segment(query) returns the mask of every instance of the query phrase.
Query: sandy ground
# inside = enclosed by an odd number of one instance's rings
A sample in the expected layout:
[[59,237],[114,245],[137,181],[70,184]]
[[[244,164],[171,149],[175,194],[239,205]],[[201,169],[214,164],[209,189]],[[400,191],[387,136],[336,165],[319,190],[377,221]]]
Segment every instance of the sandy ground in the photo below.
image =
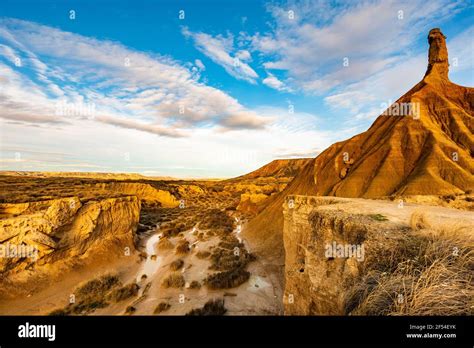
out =
[[[209,251],[221,241],[217,235],[202,241],[198,240],[199,227],[195,228],[169,240],[176,245],[179,240],[186,239],[193,246],[190,252],[184,255],[176,255],[174,249],[157,250],[156,245],[160,231],[151,230],[142,235],[139,250],[148,253],[147,260],[135,255],[89,269],[70,274],[41,292],[28,294],[14,299],[0,301],[0,315],[45,315],[55,309],[62,308],[68,305],[70,296],[79,284],[96,278],[105,273],[118,274],[124,285],[138,281],[140,288],[138,296],[95,311],[93,315],[124,315],[127,307],[132,306],[136,308],[134,315],[153,315],[155,309],[159,303],[166,302],[172,306],[161,315],[183,315],[195,308],[201,308],[209,299],[224,297],[228,315],[275,315],[282,314],[282,291],[276,270],[270,268],[260,259],[250,263],[246,269],[252,274],[249,280],[236,288],[221,290],[210,290],[204,285],[199,289],[191,289],[186,286],[192,281],[198,281],[202,284],[207,275],[215,271],[209,270],[210,260],[196,257],[198,251]],[[474,216],[472,212],[441,207],[423,206],[405,202],[401,207],[398,202],[357,199],[339,199],[342,203],[326,206],[327,209],[341,209],[347,212],[357,214],[382,214],[389,222],[403,227],[408,225],[411,214],[416,210],[423,211],[432,225],[458,224],[474,226]],[[181,271],[187,285],[181,289],[170,288],[166,289],[161,286],[163,279],[170,273],[169,264],[178,259],[182,259],[185,263]],[[242,238],[241,232],[246,226],[239,220],[233,233],[243,242],[248,251],[252,252],[248,242]],[[143,274],[147,275],[146,279],[142,279]]]
[[69,304],[71,294],[73,294],[75,288],[80,284],[108,273],[118,273],[121,278],[127,278],[136,273],[140,266],[138,255],[131,255],[129,259],[121,259],[103,266],[94,267],[93,273],[90,269],[85,269],[80,272],[71,273],[66,276],[59,282],[37,293],[34,292],[14,299],[7,299],[0,302],[0,315],[46,315],[55,309],[62,308]]
[[[70,297],[79,284],[94,279],[103,274],[118,274],[123,284],[137,282],[140,287],[138,296],[118,303],[113,303],[107,307],[95,311],[92,315],[124,315],[127,307],[132,306],[137,309],[133,315],[154,315],[154,310],[160,302],[167,302],[172,306],[161,315],[183,315],[193,309],[202,307],[208,300],[216,298],[224,298],[227,315],[273,315],[281,313],[281,302],[278,296],[281,292],[273,276],[267,273],[259,260],[250,263],[246,269],[252,274],[249,280],[236,288],[219,290],[209,290],[203,284],[200,289],[192,289],[188,288],[190,282],[194,280],[198,281],[202,284],[207,275],[214,272],[208,269],[210,265],[210,260],[196,258],[196,253],[200,251],[210,251],[211,247],[218,244],[221,240],[217,235],[203,241],[198,241],[197,234],[202,231],[196,228],[185,232],[183,237],[169,238],[175,246],[179,240],[186,239],[192,246],[191,251],[184,255],[176,255],[174,249],[160,250],[155,246],[159,240],[160,232],[152,229],[143,235],[139,249],[147,253],[146,261],[137,255],[133,255],[128,259],[117,260],[104,266],[96,266],[93,272],[89,269],[67,275],[59,282],[38,293],[31,293],[25,296],[0,302],[0,315],[45,315],[56,309],[62,308],[68,305]],[[187,285],[181,289],[170,288],[166,289],[161,286],[162,281],[170,273],[169,264],[178,259],[182,259],[185,263],[181,271]],[[234,233],[248,248],[248,244],[239,236],[243,224],[239,223]],[[146,279],[142,279],[143,274],[147,275]]]
[[[196,237],[200,230],[196,228],[185,232],[183,237],[169,238],[174,245],[179,241],[186,238],[193,247],[191,251],[187,254],[176,255],[174,249],[166,250],[158,250],[154,248],[156,258],[154,262],[157,266],[148,268],[148,274],[141,265],[136,275],[129,275],[128,283],[139,279],[140,291],[140,297],[98,310],[93,314],[102,315],[117,315],[124,314],[126,307],[133,306],[136,310],[133,315],[153,315],[155,309],[160,302],[166,302],[172,306],[161,315],[183,315],[193,309],[202,307],[208,300],[216,298],[224,298],[227,315],[275,315],[280,313],[281,309],[280,301],[277,295],[279,292],[271,275],[267,274],[258,260],[250,263],[247,269],[251,274],[250,280],[236,288],[219,290],[209,290],[203,284],[200,289],[192,289],[188,288],[190,282],[196,280],[202,284],[207,275],[214,272],[208,269],[210,265],[210,260],[196,258],[196,253],[200,251],[209,251],[212,246],[219,244],[219,237],[214,236],[204,241],[199,241]],[[161,286],[163,279],[170,273],[169,266],[176,259],[181,259],[185,262],[183,267],[180,271],[185,279],[186,285],[183,289],[165,288]],[[159,231],[151,231],[148,240],[158,235]],[[149,250],[150,245],[145,243],[145,249]],[[141,279],[142,274],[147,274],[146,279]],[[239,226],[234,233],[238,234]]]

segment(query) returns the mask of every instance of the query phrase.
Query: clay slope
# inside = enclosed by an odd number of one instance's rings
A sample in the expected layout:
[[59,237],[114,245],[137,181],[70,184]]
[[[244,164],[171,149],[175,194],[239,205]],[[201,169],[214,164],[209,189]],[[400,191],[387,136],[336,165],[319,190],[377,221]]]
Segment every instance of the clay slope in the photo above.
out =
[[248,174],[235,178],[236,179],[252,179],[264,177],[272,177],[276,178],[287,177],[292,177],[296,176],[307,163],[313,159],[309,158],[300,158],[298,159],[284,159],[274,160],[271,162]]
[[244,229],[244,233],[255,251],[261,255],[265,255],[265,259],[272,263],[283,264],[283,257],[284,253],[282,239],[283,218],[282,207],[288,195],[299,194],[305,194],[312,195],[316,194],[314,185],[310,179],[312,176],[315,159],[311,159],[303,168],[297,177],[291,181],[283,191],[269,198],[268,203],[263,211],[253,219],[249,223]]
[[461,193],[474,188],[474,116],[474,89],[457,85],[448,80],[448,59],[444,36],[437,28],[429,33],[430,50],[428,70],[423,80],[393,104],[384,114],[380,115],[367,131],[348,140],[334,144],[317,157],[313,171],[313,178],[317,195],[330,196],[372,198],[393,195],[437,195]]
[[[0,249],[6,257],[1,258],[0,267],[0,297],[10,295],[13,287],[15,291],[26,290],[22,286],[39,286],[56,281],[69,272],[99,264],[112,262],[126,256],[125,249],[129,250],[131,255],[135,250],[136,234],[141,205],[138,197],[128,196],[129,197],[108,198],[83,204],[75,197],[40,202],[30,205],[21,215],[0,220]],[[11,252],[15,246],[22,246],[22,250]],[[25,204],[20,204],[22,210]]]
[[459,193],[474,189],[474,116],[474,89],[457,85],[448,80],[448,60],[445,38],[439,29],[432,29],[428,37],[430,46],[428,67],[425,77],[378,118],[368,130],[345,141],[334,144],[309,163],[304,168],[281,193],[272,197],[265,209],[254,219],[248,225],[244,232],[257,250],[281,264],[283,252],[282,237],[283,220],[282,205],[288,195],[311,195],[372,198],[394,195],[435,195]]

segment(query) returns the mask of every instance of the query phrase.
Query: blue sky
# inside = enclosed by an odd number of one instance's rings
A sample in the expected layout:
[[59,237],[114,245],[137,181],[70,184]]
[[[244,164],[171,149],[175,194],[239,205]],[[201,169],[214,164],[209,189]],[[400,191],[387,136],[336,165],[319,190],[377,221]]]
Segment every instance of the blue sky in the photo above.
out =
[[393,102],[424,76],[427,58],[427,32],[434,27],[440,27],[447,38],[451,66],[450,79],[461,85],[474,86],[473,40],[474,34],[472,2],[435,0],[428,3],[424,1],[220,1],[3,1],[0,6],[0,170],[134,172],[150,175],[169,175],[181,177],[231,177],[250,171],[276,158],[313,157],[330,145],[365,130],[383,110],[382,105]]

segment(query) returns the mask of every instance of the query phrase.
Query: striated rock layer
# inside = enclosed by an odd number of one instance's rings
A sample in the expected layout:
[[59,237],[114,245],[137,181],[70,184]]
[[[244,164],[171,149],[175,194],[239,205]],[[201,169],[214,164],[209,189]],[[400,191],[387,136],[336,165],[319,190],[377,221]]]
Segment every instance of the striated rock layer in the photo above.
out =
[[403,195],[428,194],[437,195],[461,193],[474,188],[474,89],[457,85],[448,80],[448,55],[444,36],[439,29],[432,29],[428,38],[430,44],[428,69],[423,79],[382,114],[367,131],[348,140],[334,144],[317,157],[314,165],[312,178],[317,195],[331,196],[372,198],[393,195]]
[[298,174],[301,170],[308,162],[312,160],[311,158],[299,158],[297,159],[283,159],[275,160],[261,167],[254,171],[242,176],[236,178],[233,180],[240,179],[252,179],[266,177],[278,178],[283,177],[293,177]]
[[7,257],[1,257],[0,272],[2,276],[2,291],[9,284],[20,288],[22,283],[31,285],[33,280],[38,282],[42,280],[52,282],[70,271],[79,267],[89,266],[95,263],[108,262],[120,257],[131,255],[135,250],[136,231],[140,213],[140,200],[136,197],[109,198],[98,201],[90,201],[83,205],[77,197],[61,199],[45,202],[36,202],[35,207],[39,210],[30,209],[27,214],[0,220],[0,247],[5,254],[9,250],[19,250],[20,246],[22,252],[28,251],[27,256],[17,257],[9,251]]
[[[375,268],[382,269],[387,265],[381,264],[381,258],[391,254],[395,257],[404,251],[397,250],[397,240],[405,241],[404,248],[410,250],[407,236],[411,235],[412,215],[421,209],[432,225],[449,232],[454,225],[456,233],[467,233],[465,245],[473,245],[471,232],[474,225],[474,215],[470,212],[440,207],[422,207],[407,203],[401,209],[396,202],[348,198],[311,196],[288,196],[284,206],[284,222],[283,237],[285,254],[284,295],[284,303],[285,315],[349,315],[353,305],[349,290],[357,286],[363,277]],[[330,249],[338,252],[327,254],[328,247],[337,246]],[[352,250],[352,254],[344,254],[341,250]],[[443,274],[449,277],[446,269]]]

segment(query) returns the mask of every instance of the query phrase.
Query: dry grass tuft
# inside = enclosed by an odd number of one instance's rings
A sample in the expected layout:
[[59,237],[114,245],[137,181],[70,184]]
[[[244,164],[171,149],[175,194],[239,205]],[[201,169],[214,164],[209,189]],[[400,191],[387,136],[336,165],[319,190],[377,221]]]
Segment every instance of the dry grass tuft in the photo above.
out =
[[164,279],[162,283],[162,287],[167,288],[181,288],[185,286],[185,280],[183,276],[179,273],[171,273]]
[[187,313],[186,315],[191,316],[219,316],[224,315],[227,311],[227,310],[224,305],[225,304],[223,299],[215,299],[213,300],[209,300],[203,307],[198,309],[194,309]]
[[137,296],[139,288],[138,284],[134,283],[130,283],[130,284],[124,286],[117,289],[114,289],[107,297],[107,299],[109,299],[115,302],[119,302],[128,299],[132,297]]
[[439,225],[432,227],[423,213],[415,211],[411,218],[411,225],[414,231],[382,240],[371,249],[371,259],[367,259],[365,274],[352,287],[346,297],[346,313],[358,315],[474,315],[474,237],[469,231],[469,226],[455,225]]
[[176,271],[180,269],[184,266],[184,261],[180,259],[178,259],[174,261],[169,266],[171,271]]
[[196,253],[196,257],[200,259],[205,259],[207,258],[212,254],[208,251],[199,251]]
[[79,297],[88,297],[100,295],[109,290],[113,287],[120,284],[119,278],[115,275],[110,275],[108,274],[84,283],[80,285],[75,291],[75,294]]
[[177,245],[175,251],[176,254],[185,254],[189,252],[190,250],[190,246],[188,241],[186,240],[182,240],[184,241],[180,241]]
[[430,226],[427,220],[427,218],[425,214],[421,209],[416,209],[412,214],[410,218],[410,225],[413,230],[419,230],[429,228]]
[[201,287],[201,283],[198,281],[194,280],[190,283],[189,288],[192,289],[200,289]]
[[173,243],[166,237],[162,237],[157,244],[157,248],[160,250],[166,250],[173,249],[174,247]]
[[232,270],[216,273],[208,276],[205,280],[207,287],[211,289],[224,289],[233,288],[238,286],[246,282],[250,277],[250,273],[243,268],[237,268]]
[[115,290],[115,288],[121,285],[118,276],[107,274],[86,282],[78,286],[74,292],[76,296],[76,303],[71,303],[65,307],[52,311],[49,315],[59,316],[87,314],[92,312],[97,309],[106,307],[110,304],[107,301]]
[[161,302],[161,304],[160,302],[156,308],[155,307],[154,314],[158,314],[168,310],[171,306],[169,303],[165,302]]

